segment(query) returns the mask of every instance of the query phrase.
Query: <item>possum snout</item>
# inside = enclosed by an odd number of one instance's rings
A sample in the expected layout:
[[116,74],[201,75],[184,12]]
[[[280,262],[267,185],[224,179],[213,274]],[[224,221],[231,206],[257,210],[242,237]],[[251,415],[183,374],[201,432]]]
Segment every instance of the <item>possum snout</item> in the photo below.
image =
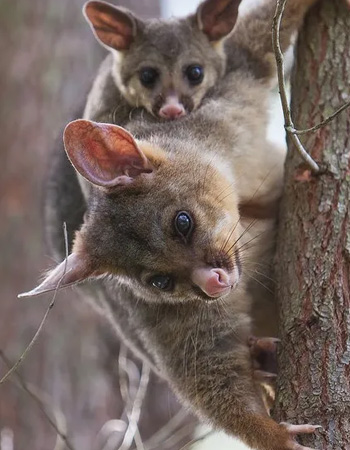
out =
[[222,296],[230,292],[232,288],[236,285],[238,281],[236,272],[230,274],[224,270],[219,268],[196,268],[193,272],[191,277],[193,282],[206,294],[210,297],[217,298]]
[[178,96],[168,96],[159,111],[159,116],[166,119],[171,120],[173,120],[185,115],[186,113],[185,109]]
[[194,103],[193,99],[189,96],[183,95],[179,95],[175,92],[167,95],[159,95],[153,105],[152,110],[153,114],[167,120],[174,120],[184,116],[188,114],[193,111],[194,107]]

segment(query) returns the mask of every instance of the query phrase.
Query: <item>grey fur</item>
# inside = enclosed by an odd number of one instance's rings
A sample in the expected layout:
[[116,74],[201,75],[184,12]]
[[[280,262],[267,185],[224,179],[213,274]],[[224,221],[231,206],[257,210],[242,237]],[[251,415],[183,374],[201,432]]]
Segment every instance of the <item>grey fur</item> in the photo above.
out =
[[[274,76],[266,35],[249,35],[256,25],[247,21],[243,32],[230,38],[237,57],[226,65],[230,70],[202,101],[200,108],[178,121],[161,123],[142,109],[129,110],[115,84],[110,69],[113,60],[109,57],[105,62],[96,81],[85,112],[85,117],[122,124],[137,138],[165,151],[169,158],[177,162],[179,170],[159,179],[159,189],[147,193],[141,201],[137,195],[131,200],[127,194],[114,196],[93,187],[88,196],[88,214],[80,234],[87,247],[87,253],[97,263],[106,262],[122,270],[122,274],[91,282],[92,297],[98,297],[105,306],[106,314],[119,334],[167,380],[185,404],[189,405],[199,416],[216,426],[238,436],[251,446],[261,450],[289,450],[295,447],[285,426],[277,424],[268,417],[262,399],[259,385],[255,382],[247,340],[253,332],[255,323],[268,323],[270,298],[261,291],[255,300],[260,307],[254,308],[247,286],[249,277],[244,276],[237,289],[228,297],[215,303],[207,304],[191,294],[190,301],[172,302],[163,301],[164,295],[154,297],[142,286],[136,266],[152,264],[147,248],[151,246],[161,260],[163,242],[170,246],[170,240],[164,237],[156,219],[156,211],[183,199],[200,186],[207,190],[211,189],[210,177],[205,184],[206,172],[220,174],[233,182],[234,194],[232,207],[235,211],[253,204],[264,210],[274,209],[279,197],[282,183],[284,152],[266,141],[266,114],[269,92],[267,82]],[[264,261],[264,257],[268,258],[273,246],[274,217],[256,219],[255,226],[241,238],[243,244],[255,239],[243,264],[246,269],[252,261]],[[298,18],[287,31],[286,43],[299,23],[308,3],[298,1]],[[62,180],[73,176],[68,166],[64,165],[64,170],[54,176]],[[241,217],[239,227],[242,235],[253,219]],[[57,196],[47,198],[48,209],[53,210],[57,207]],[[220,207],[214,204],[213,216],[220,217]],[[69,204],[63,206],[66,212],[58,217],[69,216]],[[258,309],[264,315],[263,319],[254,317]],[[75,185],[73,195],[82,198]],[[237,24],[237,30],[242,30],[243,25]],[[265,18],[261,26],[268,27]],[[121,224],[117,234],[115,224]],[[195,249],[206,247],[204,242]],[[181,251],[175,246],[174,255]],[[267,2],[270,13],[272,2]],[[178,265],[185,264],[183,257]],[[119,110],[114,102],[117,97]],[[185,253],[190,263],[192,259]]]

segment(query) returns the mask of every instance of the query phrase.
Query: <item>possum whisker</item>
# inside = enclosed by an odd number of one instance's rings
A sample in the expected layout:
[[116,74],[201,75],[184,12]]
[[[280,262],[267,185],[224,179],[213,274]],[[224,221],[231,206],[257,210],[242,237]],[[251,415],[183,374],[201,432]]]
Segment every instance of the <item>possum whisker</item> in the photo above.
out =
[[133,117],[132,117],[134,112],[138,109],[135,107],[131,109],[129,115],[129,120],[132,121]]
[[218,151],[215,151],[213,154],[206,167],[205,173],[203,179],[202,185],[200,190],[203,194],[205,192],[206,188],[206,181],[209,170],[213,162],[214,160],[215,162],[215,157],[218,155]]
[[240,235],[226,252],[228,255],[230,252],[244,235],[252,229],[257,222],[257,219],[253,219],[245,229]]
[[224,243],[221,248],[220,251],[221,252],[225,251],[226,245],[227,245],[229,241],[232,236],[232,235],[236,229],[238,224],[239,224],[239,218],[236,223],[228,235],[227,239],[224,242]]
[[244,247],[245,251],[258,244],[255,243],[251,246],[247,248],[246,249],[245,247],[258,238],[262,236],[262,235],[266,233],[266,231],[262,231],[262,232],[257,234],[257,235],[253,237],[249,240],[236,249],[236,251],[241,251]]
[[188,364],[189,350],[189,346],[191,337],[191,333],[192,331],[190,330],[187,335],[184,346],[184,350],[183,367],[183,373],[186,386],[187,386],[188,372],[188,367],[187,362]]
[[248,273],[245,272],[247,271],[243,271],[247,277],[253,280],[259,284],[263,287],[269,292],[272,294],[274,294],[274,292],[267,286],[261,281],[257,278],[256,278]]
[[[234,181],[231,183],[222,190],[214,200],[216,202],[221,202],[226,196],[224,198],[220,198],[225,192],[236,184],[236,181]],[[236,190],[232,190],[229,195],[233,194],[235,191]]]
[[236,192],[233,190],[231,191],[219,200],[217,201],[222,204],[223,201],[228,197],[234,194]]
[[261,182],[257,187],[256,189],[250,198],[246,203],[247,204],[249,204],[254,198],[261,188],[273,171],[276,167],[275,165],[274,167],[270,169]]
[[198,397],[198,391],[197,386],[198,388],[197,379],[197,356],[198,342],[198,338],[200,330],[201,323],[202,321],[204,308],[202,304],[199,311],[199,315],[196,326],[196,331],[194,345],[194,352],[195,350],[194,359],[194,371],[195,369],[194,377],[194,381],[195,387],[196,397]]
[[243,251],[244,253],[259,244],[257,243],[255,243],[251,244],[248,248],[247,245],[248,245],[255,240],[265,233],[267,231],[263,231],[250,239],[239,247],[237,248],[231,248],[229,253],[228,251],[227,255],[228,257],[232,257],[233,256],[235,252],[241,252],[239,256],[244,255]]
[[266,268],[271,267],[271,263],[265,262],[267,263],[259,263],[255,261],[252,261],[249,256],[242,254],[244,255],[240,255],[240,259],[242,262],[246,262],[251,266],[259,266],[262,268]]
[[254,269],[250,269],[246,267],[245,268],[244,270],[252,272],[258,275],[259,276],[263,277],[267,280],[271,281],[272,283],[276,284],[276,280],[270,277],[262,272],[260,272]]

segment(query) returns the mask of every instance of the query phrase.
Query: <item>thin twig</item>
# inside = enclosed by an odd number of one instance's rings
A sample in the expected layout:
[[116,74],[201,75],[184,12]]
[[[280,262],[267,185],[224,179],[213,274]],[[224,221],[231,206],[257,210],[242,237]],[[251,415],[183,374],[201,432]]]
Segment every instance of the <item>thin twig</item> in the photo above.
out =
[[[66,447],[70,450],[74,450],[74,448],[67,436],[65,431],[61,429],[65,427],[58,424],[63,421],[59,419],[64,415],[59,411],[55,411],[51,405],[51,408],[56,419],[56,422],[52,419],[50,415],[45,406],[45,403],[49,403],[42,399],[40,394],[33,392],[38,389],[25,382],[21,375],[17,372],[15,372],[15,376],[17,377],[19,386],[36,402],[39,408],[46,418],[50,424],[54,429],[59,437],[64,443]],[[0,356],[8,367],[12,367],[11,363],[2,351],[0,349]],[[58,447],[56,444],[56,450]]]
[[[113,433],[125,433],[127,426],[126,421],[119,419],[112,419],[105,422],[97,434],[96,439],[96,445],[93,445],[93,448],[97,448],[100,450],[105,450],[106,446],[109,442]],[[121,440],[119,439],[118,443]]]
[[37,330],[32,339],[21,355],[16,362],[0,380],[0,385],[4,383],[12,374],[13,372],[17,370],[35,343],[43,327],[50,312],[54,305],[56,298],[57,293],[61,283],[66,273],[67,264],[68,256],[68,240],[66,223],[64,222],[63,226],[64,238],[65,238],[66,254],[65,264],[63,273],[57,285],[52,299],[41,321]]
[[[127,357],[127,349],[125,345],[121,343],[120,348],[118,361],[119,379],[120,391],[125,407],[124,413],[127,415],[128,425],[124,435],[124,441],[130,427],[130,415],[132,411],[137,394],[138,387],[140,386],[140,374],[137,367],[134,362]],[[134,434],[134,439],[137,449],[138,450],[144,450],[144,448],[138,427],[138,423],[132,425],[133,428],[137,427]],[[137,382],[132,382],[135,378],[135,373],[137,373]],[[136,390],[134,396],[132,390]],[[133,442],[131,440],[129,448]]]
[[291,139],[304,162],[309,166],[313,173],[319,173],[320,169],[318,165],[306,151],[298,137],[295,133],[291,133],[288,131],[295,128],[291,117],[291,113],[289,107],[285,84],[284,81],[285,75],[283,54],[280,45],[280,26],[284,10],[287,0],[277,0],[277,5],[275,14],[273,19],[272,34],[273,47],[277,66],[277,70],[279,90],[283,112],[285,123],[285,130],[290,133]]
[[312,127],[307,129],[299,130],[292,128],[286,127],[286,129],[289,133],[294,134],[301,135],[306,134],[312,132],[314,132],[328,124],[330,122],[346,109],[350,107],[350,100],[346,101],[342,106],[329,116],[318,124]]
[[112,435],[113,431],[109,434],[102,450],[110,450],[118,448],[118,450],[129,450],[134,440],[137,450],[145,450],[138,427],[138,423],[144,398],[147,388],[149,380],[149,368],[143,366],[141,375],[135,363],[128,358],[126,346],[121,343],[119,351],[118,363],[119,377],[119,386],[122,399],[124,405],[124,411],[122,417],[126,414],[126,421],[122,420],[125,425],[125,430],[118,430],[118,433],[123,433],[122,438],[118,437],[118,447]]
[[[140,416],[142,405],[147,389],[148,384],[149,382],[150,370],[149,366],[145,363],[142,364],[141,375],[139,385],[133,403],[132,407],[131,412],[127,411],[128,422],[128,426],[122,443],[118,450],[129,450],[135,437],[135,435],[138,431],[138,423]],[[140,445],[140,438],[134,441],[136,444]]]

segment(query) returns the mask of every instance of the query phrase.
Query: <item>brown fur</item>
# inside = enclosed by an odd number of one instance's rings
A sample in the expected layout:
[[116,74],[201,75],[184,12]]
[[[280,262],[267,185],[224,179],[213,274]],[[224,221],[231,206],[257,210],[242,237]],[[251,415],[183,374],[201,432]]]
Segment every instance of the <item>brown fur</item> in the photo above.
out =
[[[252,300],[247,289],[250,265],[261,260],[271,250],[274,219],[239,220],[239,208],[254,199],[262,207],[278,200],[281,187],[284,154],[266,142],[264,113],[268,99],[268,90],[247,77],[247,73],[236,74],[234,84],[228,75],[216,92],[202,107],[180,121],[159,124],[155,121],[135,117],[126,127],[137,139],[139,149],[147,159],[147,167],[154,167],[151,173],[142,172],[132,175],[130,183],[113,187],[110,183],[114,176],[112,171],[105,180],[105,187],[92,187],[87,214],[73,250],[73,255],[78,255],[80,264],[86,265],[92,276],[103,273],[108,277],[94,285],[102,292],[111,321],[137,352],[149,360],[159,374],[168,380],[176,393],[204,419],[238,437],[259,450],[291,450],[292,441],[286,428],[268,417],[259,385],[254,379],[248,339],[253,332],[252,318]],[[242,275],[237,287],[224,298],[211,302],[191,281],[191,271],[202,266],[215,267],[219,264],[229,272],[241,264]],[[96,144],[109,145],[108,136],[89,134],[90,125],[86,121],[71,125],[78,132],[76,142],[65,139],[69,157],[84,138],[84,151],[91,155],[85,160],[73,160],[77,169],[92,181],[94,176],[81,169],[91,156],[100,154]],[[174,217],[179,210],[189,211],[196,223],[191,240],[185,243],[174,232]],[[172,274],[177,282],[174,292],[158,291],[147,283],[148,277],[159,273]],[[34,293],[54,287],[53,278],[61,279],[63,263],[52,274],[49,285],[44,283]],[[104,171],[105,158],[95,160],[95,171]],[[76,267],[69,263],[69,281]],[[114,169],[116,177],[123,176],[118,167]],[[263,295],[257,300],[264,302]]]
[[[116,92],[104,91],[107,97],[112,97],[114,109],[120,107],[119,102],[121,98],[129,104],[129,113],[133,108],[144,107],[149,113],[159,116],[161,106],[166,103],[169,96],[175,96],[188,113],[199,106],[204,96],[224,74],[226,61],[223,50],[223,42],[233,28],[237,18],[239,4],[241,0],[206,0],[198,9],[196,13],[184,19],[172,20],[157,20],[143,21],[137,18],[131,13],[101,2],[88,2],[85,8],[85,14],[98,40],[112,52],[107,63],[103,64],[101,73],[97,79],[89,100],[85,114],[86,118],[97,120],[105,109],[105,101],[98,97],[102,76],[103,84],[111,82],[111,86]],[[186,68],[195,64],[204,68],[204,80],[197,85],[191,85],[185,75]],[[140,80],[140,71],[143,67],[157,70],[158,76],[154,86],[144,87]],[[128,20],[130,24],[129,30],[125,24]],[[118,116],[117,123],[122,123]]]
[[[255,78],[270,82],[275,76],[275,64],[272,52],[271,33],[272,20],[276,6],[276,0],[265,0],[263,4],[248,14],[239,17],[236,25],[228,19],[236,16],[228,15],[227,22],[234,26],[232,35],[225,35],[213,42],[199,27],[195,19],[201,9],[201,5],[196,14],[185,19],[168,20],[156,20],[144,22],[136,19],[142,31],[135,39],[131,48],[122,52],[113,51],[106,59],[102,65],[89,96],[84,115],[86,119],[123,125],[138,108],[145,109],[156,116],[167,95],[171,92],[175,93],[183,103],[187,113],[199,107],[206,96],[211,94],[213,88],[224,74],[241,70],[249,71]],[[287,50],[293,36],[298,29],[308,8],[313,4],[316,0],[288,0],[282,23],[280,37],[282,51]],[[156,67],[161,73],[160,82],[151,90],[141,86],[138,77],[139,67]],[[206,74],[202,83],[194,87],[189,86],[183,76],[183,68],[196,62],[204,67]],[[220,4],[214,0],[205,3]],[[240,3],[226,0],[222,3]]]
[[[274,16],[277,4],[276,0],[263,0],[263,4],[238,20],[232,35],[225,43],[225,50],[227,54],[227,70],[230,71],[235,67],[235,47],[240,48],[242,52],[247,51],[246,57],[251,71],[257,79],[263,80],[269,82],[271,78],[275,76],[276,72],[276,67],[272,44],[272,20]],[[301,25],[306,12],[315,4],[317,0],[288,0],[286,4],[282,19],[280,30],[280,44],[282,52],[285,52],[291,44],[291,40]]]
[[[87,192],[89,201],[87,213],[68,262],[70,283],[78,260],[77,282],[89,271],[89,276],[104,274],[105,278],[93,282],[94,295],[102,298],[110,321],[137,353],[148,360],[159,374],[167,379],[179,397],[203,418],[218,427],[241,438],[249,445],[260,450],[282,450],[303,449],[293,441],[288,427],[276,423],[268,417],[259,386],[254,378],[248,339],[254,332],[255,311],[259,311],[259,320],[265,327],[271,313],[267,305],[270,299],[261,291],[254,304],[248,288],[249,271],[269,257],[273,244],[274,218],[266,218],[275,207],[281,191],[284,153],[266,141],[266,112],[269,92],[265,83],[257,82],[258,75],[252,65],[250,71],[245,64],[225,76],[197,110],[178,121],[162,123],[141,111],[136,111],[131,119],[124,117],[124,124],[136,139],[138,149],[147,160],[148,173],[137,165],[138,174],[113,168],[107,178],[108,183],[121,176],[129,177],[128,183],[112,185],[94,182],[94,170],[104,170],[99,158],[92,158],[92,172],[82,171],[85,161],[72,159],[77,170],[93,184]],[[236,288],[223,298],[211,302],[191,281],[193,268],[204,266],[215,267],[220,265],[229,272],[241,265],[242,275]],[[174,216],[181,210],[189,211],[196,222],[190,241],[185,242],[174,233]],[[158,291],[147,283],[148,277],[157,273],[174,275],[176,287],[173,292]],[[53,288],[64,273],[64,262],[32,294]],[[80,135],[90,156],[96,155],[94,141],[88,133]],[[268,46],[263,46],[253,57],[263,66],[268,59]],[[240,210],[254,215],[251,204],[259,206],[259,213],[254,220],[240,216]],[[71,157],[72,146],[66,142],[68,153]],[[260,45],[251,44],[251,52]],[[242,36],[240,43],[249,44]]]

